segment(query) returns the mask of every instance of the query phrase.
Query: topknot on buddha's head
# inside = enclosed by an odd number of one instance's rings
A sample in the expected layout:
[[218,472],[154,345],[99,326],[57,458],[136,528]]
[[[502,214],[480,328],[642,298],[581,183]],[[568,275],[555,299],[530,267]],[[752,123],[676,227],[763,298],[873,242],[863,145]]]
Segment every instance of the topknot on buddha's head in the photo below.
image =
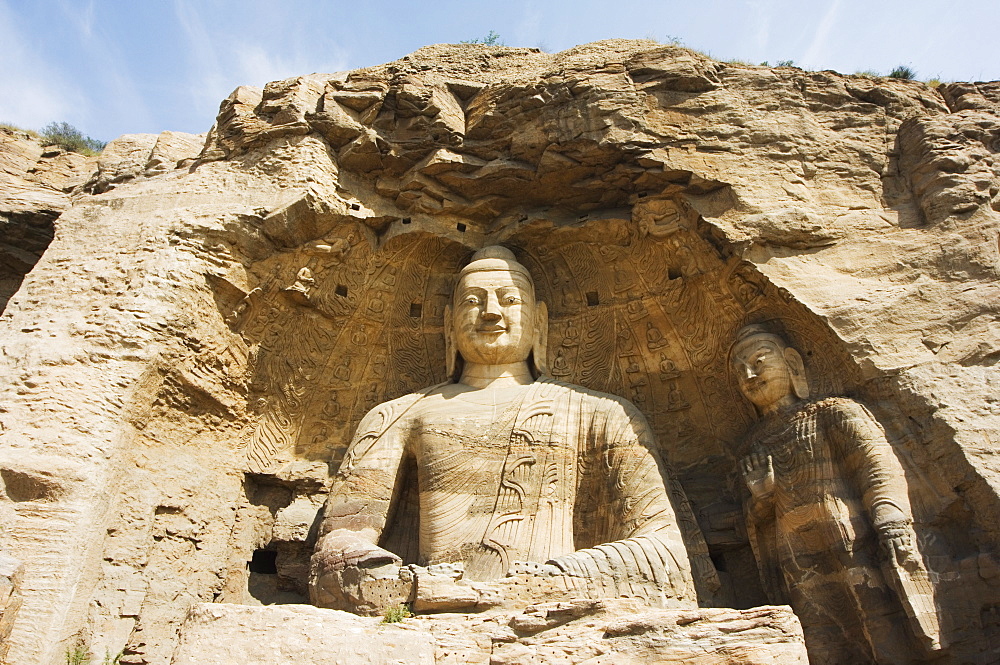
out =
[[512,251],[505,247],[497,245],[485,247],[475,252],[469,263],[479,260],[486,259],[501,259],[516,262],[516,258]]
[[466,275],[474,272],[499,270],[521,275],[526,279],[534,293],[534,284],[531,274],[524,265],[518,262],[512,251],[502,246],[495,245],[485,247],[477,251],[472,257],[469,263],[460,271],[459,279]]

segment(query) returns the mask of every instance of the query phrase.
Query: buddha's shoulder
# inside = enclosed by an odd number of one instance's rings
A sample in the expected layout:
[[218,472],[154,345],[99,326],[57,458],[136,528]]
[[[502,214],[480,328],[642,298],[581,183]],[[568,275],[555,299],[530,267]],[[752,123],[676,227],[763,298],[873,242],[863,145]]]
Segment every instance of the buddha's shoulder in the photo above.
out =
[[587,408],[596,411],[618,414],[629,417],[641,416],[641,412],[632,402],[621,396],[592,389],[587,387],[569,383],[548,377],[542,377],[536,383],[542,384],[542,390],[548,390],[566,396],[573,396],[580,400]]
[[870,413],[865,405],[854,399],[844,396],[833,396],[814,400],[807,403],[800,409],[800,413],[822,417],[844,418],[868,416]]
[[371,408],[362,419],[362,423],[378,420],[394,419],[402,416],[429,394],[439,390],[444,384],[437,384],[415,392],[404,395],[378,404]]

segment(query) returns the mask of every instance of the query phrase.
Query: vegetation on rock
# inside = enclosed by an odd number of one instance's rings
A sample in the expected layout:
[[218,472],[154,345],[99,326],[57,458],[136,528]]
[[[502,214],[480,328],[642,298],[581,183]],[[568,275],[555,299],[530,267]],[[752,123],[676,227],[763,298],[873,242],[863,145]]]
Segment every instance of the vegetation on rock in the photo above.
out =
[[459,43],[465,44],[481,44],[491,46],[506,46],[505,42],[503,42],[499,34],[495,30],[490,30],[486,36],[482,38],[477,38],[470,40],[464,40]]
[[888,77],[893,78],[909,80],[912,80],[916,78],[916,71],[910,67],[905,65],[899,65],[889,72]]
[[407,604],[399,604],[401,605],[387,609],[381,623],[397,623],[414,616],[410,608]]
[[66,122],[53,122],[42,128],[41,139],[51,145],[59,145],[71,152],[77,152],[89,156],[96,155],[104,149],[106,143],[85,135],[74,126]]

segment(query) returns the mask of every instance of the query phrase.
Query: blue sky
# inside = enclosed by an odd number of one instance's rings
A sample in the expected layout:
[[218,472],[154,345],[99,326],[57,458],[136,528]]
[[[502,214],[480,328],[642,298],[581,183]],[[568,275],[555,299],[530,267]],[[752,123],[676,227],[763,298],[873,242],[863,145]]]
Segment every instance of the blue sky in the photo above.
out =
[[613,2],[594,0],[437,0],[430,2],[379,0],[0,0],[0,121],[37,129],[52,121],[68,121],[92,137],[108,140],[124,133],[170,130],[198,133],[210,128],[221,100],[240,84],[257,85],[295,75],[351,69],[394,60],[426,44],[482,38],[493,29],[511,46],[537,46],[552,52],[607,37],[675,39],[723,60],[735,58],[752,62],[790,60],[808,69],[832,69],[846,73],[869,69],[885,72],[902,63],[911,66],[921,79],[964,80],[1000,80],[1000,0],[826,0],[620,0]]

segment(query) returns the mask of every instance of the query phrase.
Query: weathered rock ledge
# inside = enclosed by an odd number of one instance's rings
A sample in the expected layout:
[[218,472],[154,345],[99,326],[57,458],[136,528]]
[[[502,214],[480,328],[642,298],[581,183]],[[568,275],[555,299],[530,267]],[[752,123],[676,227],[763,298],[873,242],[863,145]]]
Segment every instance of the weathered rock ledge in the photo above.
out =
[[624,602],[586,602],[537,605],[520,613],[498,612],[417,616],[392,624],[337,611],[294,605],[263,607],[204,603],[193,607],[181,629],[181,637],[171,665],[282,665],[286,663],[350,663],[354,665],[467,665],[478,664],[503,665],[644,664],[739,663],[743,665],[806,665],[807,659],[800,626],[788,607],[764,607],[749,609],[647,610]]

